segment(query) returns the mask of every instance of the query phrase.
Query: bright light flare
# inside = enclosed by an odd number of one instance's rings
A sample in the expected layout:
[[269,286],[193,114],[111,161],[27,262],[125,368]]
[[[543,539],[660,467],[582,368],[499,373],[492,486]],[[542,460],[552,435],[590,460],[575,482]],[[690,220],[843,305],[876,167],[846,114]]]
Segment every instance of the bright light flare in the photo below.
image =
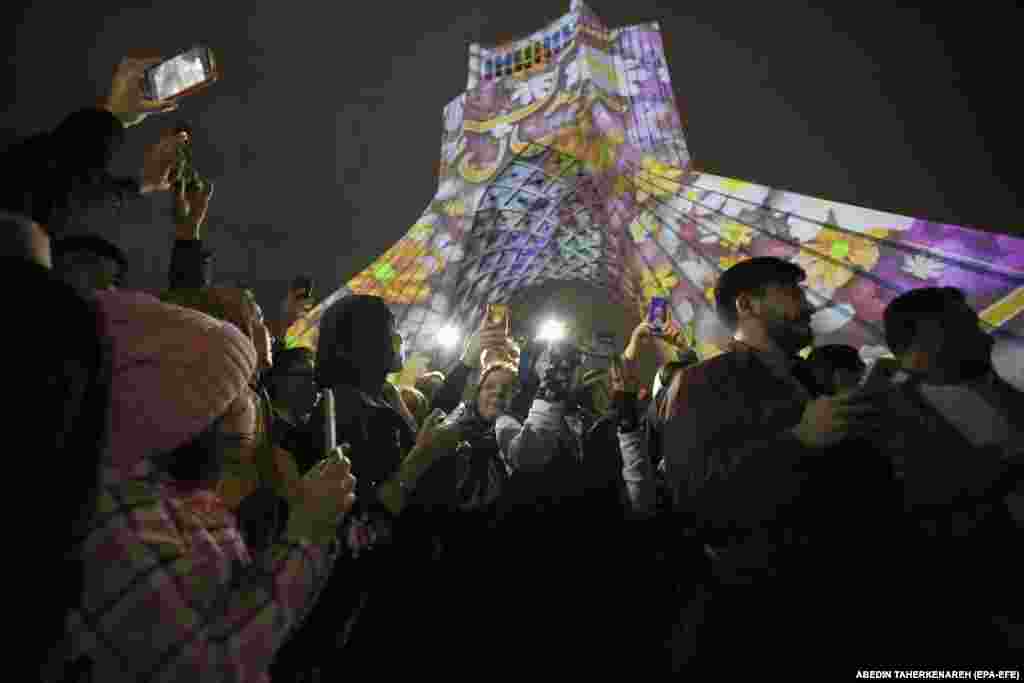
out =
[[437,340],[440,345],[447,349],[451,349],[455,347],[459,341],[460,335],[459,330],[453,326],[447,325],[440,329],[437,335]]
[[566,326],[563,322],[552,319],[544,322],[540,327],[537,339],[543,342],[556,342],[564,340],[567,335],[567,330]]

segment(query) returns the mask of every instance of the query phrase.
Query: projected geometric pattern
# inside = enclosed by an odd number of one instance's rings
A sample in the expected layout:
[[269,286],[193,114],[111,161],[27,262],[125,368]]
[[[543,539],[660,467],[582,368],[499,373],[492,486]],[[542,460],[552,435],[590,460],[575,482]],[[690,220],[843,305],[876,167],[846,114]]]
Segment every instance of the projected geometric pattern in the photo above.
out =
[[718,353],[727,340],[710,305],[717,276],[732,264],[754,256],[772,255],[798,262],[809,272],[805,290],[819,309],[813,320],[818,343],[849,343],[868,356],[884,354],[880,317],[887,303],[904,290],[924,286],[961,287],[989,326],[1003,335],[1024,335],[1024,240],[860,208],[697,171],[691,164],[656,22],[609,30],[581,1],[573,0],[571,12],[523,41],[487,48],[471,45],[467,90],[444,109],[438,192],[418,221],[394,246],[288,330],[287,344],[315,346],[318,318],[335,300],[350,293],[378,294],[391,304],[412,354],[410,362],[422,366],[440,327],[449,322],[465,330],[478,323],[486,302],[506,302],[525,287],[553,280],[588,282],[606,290],[611,298],[641,315],[651,295],[669,297],[675,318],[691,333],[703,358]]

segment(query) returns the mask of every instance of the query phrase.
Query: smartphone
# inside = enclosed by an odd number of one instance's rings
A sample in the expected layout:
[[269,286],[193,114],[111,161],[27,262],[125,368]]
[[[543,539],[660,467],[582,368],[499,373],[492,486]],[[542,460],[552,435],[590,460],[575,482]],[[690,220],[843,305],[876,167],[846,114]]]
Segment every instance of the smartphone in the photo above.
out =
[[510,315],[509,306],[504,304],[488,304],[486,313],[487,317],[487,327],[495,327],[504,326],[507,334],[510,330]]
[[324,442],[325,452],[329,454],[332,453],[337,444],[335,399],[332,388],[324,388],[322,398],[324,406]]
[[301,291],[300,297],[306,299],[312,298],[313,294],[313,281],[311,277],[305,276],[300,276],[295,279],[292,284],[292,291]]
[[152,100],[161,101],[190,94],[218,80],[220,75],[217,63],[211,49],[197,45],[189,50],[145,70],[143,78],[143,87],[146,97]]
[[670,319],[670,309],[668,300],[661,297],[652,297],[648,310],[647,321],[651,329],[652,334],[657,335],[661,335],[665,333]]

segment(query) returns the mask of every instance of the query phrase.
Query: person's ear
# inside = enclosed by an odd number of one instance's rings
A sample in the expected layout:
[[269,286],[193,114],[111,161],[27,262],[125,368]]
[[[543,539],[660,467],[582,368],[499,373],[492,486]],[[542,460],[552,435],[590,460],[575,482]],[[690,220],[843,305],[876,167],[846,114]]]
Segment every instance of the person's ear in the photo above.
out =
[[746,292],[737,295],[735,302],[735,307],[738,320],[746,317],[756,317],[760,312],[760,300],[753,292]]

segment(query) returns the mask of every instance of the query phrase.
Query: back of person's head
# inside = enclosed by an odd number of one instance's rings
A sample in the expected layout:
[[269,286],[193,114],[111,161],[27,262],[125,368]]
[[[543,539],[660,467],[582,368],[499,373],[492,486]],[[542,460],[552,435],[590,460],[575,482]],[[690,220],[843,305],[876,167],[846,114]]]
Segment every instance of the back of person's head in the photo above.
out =
[[831,395],[843,390],[855,387],[866,368],[866,364],[855,347],[839,344],[819,346],[812,350],[807,359],[807,363],[814,377],[819,392]]
[[719,278],[715,290],[716,313],[725,327],[732,332],[736,331],[739,321],[736,305],[738,297],[744,294],[752,294],[763,293],[766,287],[773,285],[788,286],[799,284],[806,278],[806,272],[797,264],[775,257],[755,257],[736,264],[724,271]]
[[905,369],[931,376],[933,380],[944,382],[957,382],[984,375],[992,370],[992,357],[995,341],[993,337],[984,331],[978,314],[971,308],[962,290],[948,288],[925,288],[904,293],[890,303],[884,314],[886,340],[889,347]]
[[929,287],[910,290],[893,299],[886,308],[883,315],[886,343],[890,350],[897,355],[905,353],[915,342],[919,328],[923,322],[940,320],[946,317],[951,307],[966,304],[966,298],[961,290],[949,287],[937,288]]
[[379,297],[366,295],[352,295],[340,299],[325,311],[320,321],[316,364],[318,385],[323,386],[335,386],[341,384],[349,384],[381,387],[391,369],[395,356],[391,336],[394,331],[394,315],[384,300]]
[[124,274],[128,267],[127,257],[118,246],[98,235],[90,234],[67,236],[52,244],[54,269],[61,278],[82,290],[103,290],[122,286]]

